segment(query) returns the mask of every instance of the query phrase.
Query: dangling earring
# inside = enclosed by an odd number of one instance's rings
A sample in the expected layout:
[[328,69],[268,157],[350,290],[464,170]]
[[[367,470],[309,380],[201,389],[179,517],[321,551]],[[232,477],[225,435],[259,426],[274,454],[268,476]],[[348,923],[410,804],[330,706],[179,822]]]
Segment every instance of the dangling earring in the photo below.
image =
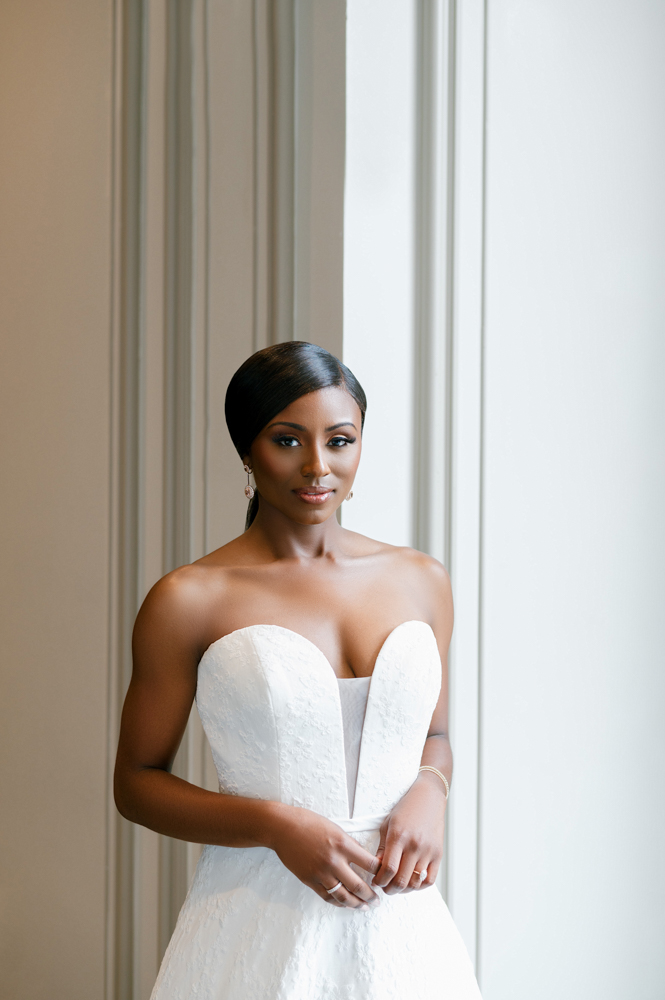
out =
[[354,494],[353,491],[350,491],[347,495],[345,499],[348,501],[352,499]]
[[253,499],[255,492],[255,488],[250,484],[249,480],[251,469],[245,464],[243,467],[247,474],[248,480],[247,485],[244,489],[245,496],[249,500]]

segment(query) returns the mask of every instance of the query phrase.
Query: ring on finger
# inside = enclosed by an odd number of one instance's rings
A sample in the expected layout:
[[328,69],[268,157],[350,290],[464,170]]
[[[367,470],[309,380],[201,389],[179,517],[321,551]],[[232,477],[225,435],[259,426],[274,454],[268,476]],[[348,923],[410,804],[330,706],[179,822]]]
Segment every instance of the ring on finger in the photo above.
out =
[[343,882],[340,880],[338,883],[331,888],[330,889],[326,889],[327,894],[331,895],[333,894],[341,888],[343,887]]
[[422,883],[427,877],[427,868],[424,868],[420,871],[416,871],[414,870],[413,874],[418,877],[419,883]]

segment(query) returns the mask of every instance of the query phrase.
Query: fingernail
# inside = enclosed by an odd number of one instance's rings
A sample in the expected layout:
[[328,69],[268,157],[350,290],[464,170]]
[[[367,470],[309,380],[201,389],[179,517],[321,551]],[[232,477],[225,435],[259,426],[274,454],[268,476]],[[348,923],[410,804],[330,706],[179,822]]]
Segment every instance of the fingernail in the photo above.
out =
[[369,906],[365,904],[360,907],[360,909],[363,911],[369,911]]
[[376,907],[380,905],[380,899],[377,897],[370,901],[370,906],[375,907]]

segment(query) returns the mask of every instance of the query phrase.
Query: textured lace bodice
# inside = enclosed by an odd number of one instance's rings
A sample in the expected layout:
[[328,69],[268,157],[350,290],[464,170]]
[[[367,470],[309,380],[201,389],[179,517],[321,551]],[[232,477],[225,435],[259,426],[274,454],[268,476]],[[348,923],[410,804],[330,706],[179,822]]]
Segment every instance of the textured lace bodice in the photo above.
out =
[[[196,700],[218,773],[221,792],[280,801],[308,808],[334,819],[350,818],[345,759],[345,744],[339,685],[330,663],[316,645],[296,632],[276,625],[253,625],[223,636],[209,647],[200,662]],[[379,653],[372,674],[360,743],[353,817],[384,814],[402,797],[415,778],[441,682],[441,664],[432,628],[420,621],[409,621],[392,630]]]

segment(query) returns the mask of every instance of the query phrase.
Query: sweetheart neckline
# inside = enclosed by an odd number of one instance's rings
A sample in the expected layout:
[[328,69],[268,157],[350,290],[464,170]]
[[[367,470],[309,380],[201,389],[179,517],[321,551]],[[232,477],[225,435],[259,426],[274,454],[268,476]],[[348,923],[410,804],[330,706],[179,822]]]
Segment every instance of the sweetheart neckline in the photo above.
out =
[[[430,624],[418,619],[412,619],[398,624],[388,633],[379,650],[370,674],[362,678],[338,678],[328,658],[316,644],[301,633],[284,626],[265,623],[257,623],[232,631],[212,642],[202,656],[199,665],[201,666],[210,652],[223,644],[225,640],[259,629],[275,630],[299,639],[319,657],[319,667],[324,665],[324,672],[330,679],[330,692],[337,707],[337,722],[339,733],[341,753],[341,774],[346,775],[346,755],[344,745],[341,697],[339,686],[339,680],[365,679],[370,681],[365,716],[361,732],[357,779],[356,784],[356,800],[358,793],[358,783],[363,772],[363,766],[368,718],[372,718],[373,705],[376,699],[376,687],[374,680],[376,674],[379,686],[382,681],[383,665],[386,661],[388,647],[395,634],[408,626],[424,626],[436,644],[436,637]],[[343,799],[346,803],[346,816],[343,820],[351,822],[356,813],[355,800],[353,811],[349,810],[348,793],[345,787]]]
[[357,675],[353,678],[339,678],[336,674],[328,657],[316,644],[301,633],[284,626],[267,623],[255,623],[232,631],[213,641],[204,652],[199,662],[200,665],[210,651],[225,640],[256,628],[272,628],[296,636],[311,647],[325,660],[333,675],[338,680],[347,680],[364,678],[371,679],[389,641],[397,631],[408,625],[424,625],[436,640],[432,627],[429,624],[418,619],[412,619],[401,623],[394,627],[388,634],[380,647],[374,662],[371,673],[367,675]]

